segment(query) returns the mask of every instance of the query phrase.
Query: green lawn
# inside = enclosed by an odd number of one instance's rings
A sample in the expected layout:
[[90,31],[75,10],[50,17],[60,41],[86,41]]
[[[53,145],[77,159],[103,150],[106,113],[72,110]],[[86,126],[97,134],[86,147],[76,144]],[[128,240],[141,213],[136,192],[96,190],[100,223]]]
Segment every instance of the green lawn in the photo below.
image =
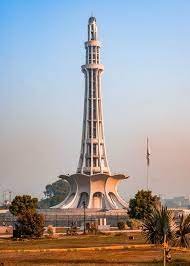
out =
[[130,240],[128,239],[129,235],[124,234],[110,235],[96,235],[88,236],[90,235],[85,236],[81,235],[77,236],[66,236],[62,238],[58,239],[44,239],[16,241],[10,240],[0,240],[0,250],[7,249],[39,249],[62,248],[83,247],[89,247],[115,245],[132,244],[136,244],[145,243],[145,241],[141,233],[132,234],[134,235],[134,240]]
[[[61,239],[47,239],[31,240],[17,241],[1,239],[0,242],[0,263],[4,262],[4,266],[11,266],[16,265],[21,266],[36,265],[47,266],[51,265],[53,266],[70,265],[72,266],[76,265],[89,266],[97,265],[132,266],[138,265],[145,266],[161,266],[163,251],[161,247],[157,246],[149,247],[151,246],[141,245],[135,248],[134,244],[142,244],[145,242],[143,237],[139,232],[133,236],[135,236],[135,240],[129,240],[127,234],[113,235],[82,236],[66,236]],[[172,258],[174,263],[169,265],[182,266],[190,266],[190,249],[185,251],[178,251],[172,250]],[[62,251],[42,251],[42,249],[78,248],[81,247],[89,247],[112,246],[126,245],[125,249],[111,250],[83,250],[78,251],[74,250]],[[4,250],[11,250],[14,252],[9,253]],[[25,250],[31,250],[34,252],[28,252]],[[20,252],[15,252],[13,251],[20,250]],[[130,248],[126,247],[130,244]]]

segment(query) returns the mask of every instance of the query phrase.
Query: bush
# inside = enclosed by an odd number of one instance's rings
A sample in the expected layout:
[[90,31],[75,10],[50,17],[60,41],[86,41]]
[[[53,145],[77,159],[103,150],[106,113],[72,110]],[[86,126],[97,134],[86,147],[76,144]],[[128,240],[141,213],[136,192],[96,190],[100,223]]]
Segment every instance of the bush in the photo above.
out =
[[125,222],[123,221],[119,221],[117,225],[119,230],[125,230]]
[[127,221],[127,226],[131,228],[132,229],[140,229],[142,225],[142,223],[137,219],[130,219],[128,220]]
[[98,227],[96,223],[91,223],[93,222],[89,223],[90,222],[86,223],[86,230],[89,232],[87,233],[94,234],[96,235],[98,232]]
[[47,233],[49,236],[53,236],[54,234],[54,229],[52,225],[49,225],[47,228]]
[[75,226],[71,226],[73,227],[68,228],[66,234],[69,235],[77,235],[78,233],[77,234],[78,228]]

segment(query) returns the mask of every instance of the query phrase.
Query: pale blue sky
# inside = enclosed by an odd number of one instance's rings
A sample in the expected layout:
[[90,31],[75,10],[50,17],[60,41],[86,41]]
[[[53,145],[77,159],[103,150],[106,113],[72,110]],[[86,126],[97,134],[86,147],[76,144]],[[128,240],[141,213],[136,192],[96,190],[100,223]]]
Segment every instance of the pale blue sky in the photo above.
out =
[[61,173],[72,173],[76,171],[79,156],[82,124],[84,85],[84,77],[79,68],[85,61],[84,42],[87,38],[87,21],[92,12],[96,16],[99,29],[99,37],[102,43],[101,56],[102,62],[105,66],[105,72],[103,76],[103,94],[105,129],[108,158],[112,172],[122,172],[127,173],[131,176],[129,180],[125,181],[120,188],[122,195],[126,196],[133,195],[140,187],[145,187],[146,163],[145,159],[146,143],[146,136],[149,135],[151,148],[151,188],[156,193],[170,196],[183,194],[190,195],[190,58],[190,0],[123,0],[113,1],[109,0],[97,1],[32,0],[28,1],[14,0],[0,0],[0,157],[0,191],[8,188],[16,193],[31,193],[39,196],[47,183],[53,181]]

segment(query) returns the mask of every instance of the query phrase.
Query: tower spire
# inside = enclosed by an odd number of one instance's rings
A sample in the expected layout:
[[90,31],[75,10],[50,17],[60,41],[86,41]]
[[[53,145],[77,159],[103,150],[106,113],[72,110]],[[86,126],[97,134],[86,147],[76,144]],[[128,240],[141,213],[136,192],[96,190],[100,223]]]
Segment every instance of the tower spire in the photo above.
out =
[[104,69],[103,65],[100,62],[100,42],[98,41],[97,30],[96,17],[91,16],[88,21],[88,40],[85,44],[86,54],[86,64],[82,66],[82,71],[85,76],[85,96],[84,105],[83,126],[81,148],[81,150],[77,172],[80,173],[90,175],[101,173],[110,174],[109,166],[108,165],[105,146],[104,133],[103,117],[102,108],[101,85],[101,75]]

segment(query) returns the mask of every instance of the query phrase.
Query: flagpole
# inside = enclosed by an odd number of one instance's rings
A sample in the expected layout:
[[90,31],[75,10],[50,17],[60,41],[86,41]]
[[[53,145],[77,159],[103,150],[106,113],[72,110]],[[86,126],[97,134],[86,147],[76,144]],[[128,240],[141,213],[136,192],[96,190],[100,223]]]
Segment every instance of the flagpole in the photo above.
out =
[[147,169],[146,173],[146,177],[147,181],[146,179],[147,183],[147,192],[149,189],[149,171],[150,157],[149,144],[149,140],[147,136],[147,146],[146,157],[147,161],[146,159],[147,163],[147,165],[146,169],[147,167],[146,171]]
[[147,172],[146,175],[147,173],[147,192],[149,189],[149,166],[147,162],[147,170],[146,168]]

